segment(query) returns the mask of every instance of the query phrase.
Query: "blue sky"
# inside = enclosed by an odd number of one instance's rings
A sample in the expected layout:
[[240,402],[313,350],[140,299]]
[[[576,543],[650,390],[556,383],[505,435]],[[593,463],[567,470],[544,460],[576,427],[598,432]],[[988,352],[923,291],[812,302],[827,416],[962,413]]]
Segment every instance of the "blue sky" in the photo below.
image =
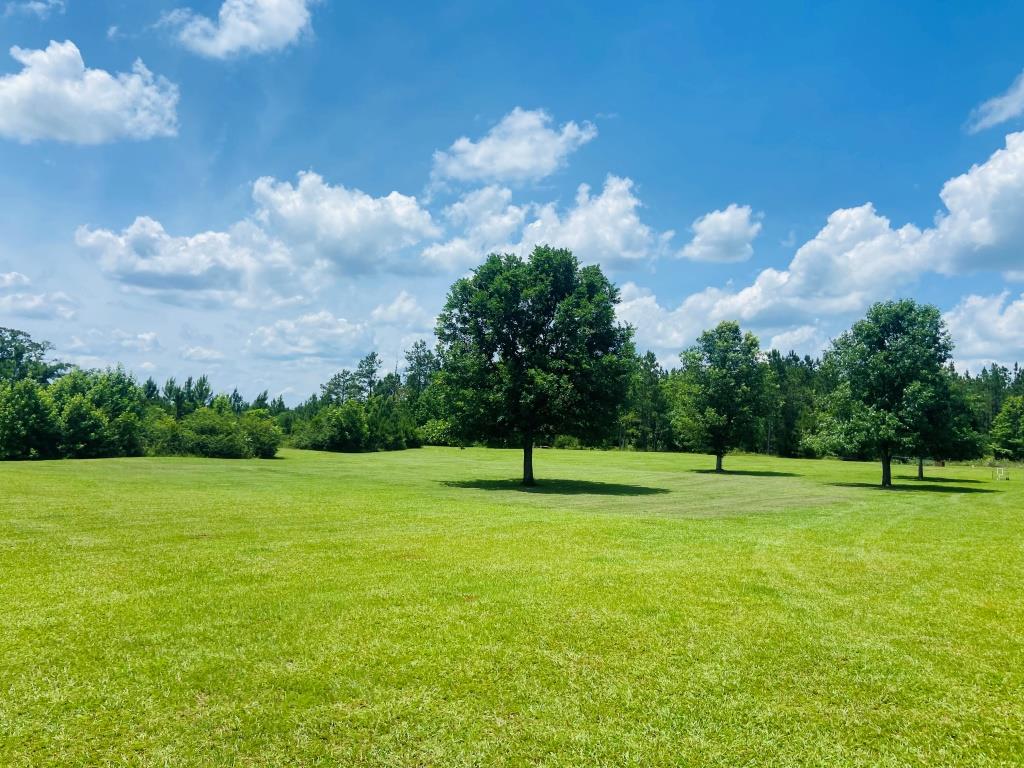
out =
[[944,310],[965,367],[1024,358],[1024,7],[1019,3],[818,4],[616,3],[439,3],[347,4],[332,0],[131,0],[0,0],[0,323],[52,340],[61,356],[91,367],[122,362],[144,377],[209,372],[218,387],[304,398],[334,371],[376,348],[390,367],[415,338],[428,337],[448,285],[492,250],[527,251],[538,240],[571,247],[583,261],[601,263],[622,289],[621,318],[636,325],[638,342],[670,364],[703,327],[736,318],[770,346],[815,353],[877,299],[912,295]]

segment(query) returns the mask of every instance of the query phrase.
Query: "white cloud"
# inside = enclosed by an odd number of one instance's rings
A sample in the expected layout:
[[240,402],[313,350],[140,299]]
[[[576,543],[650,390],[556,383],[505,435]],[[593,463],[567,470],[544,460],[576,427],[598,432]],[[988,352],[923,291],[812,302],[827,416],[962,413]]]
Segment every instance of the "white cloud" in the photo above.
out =
[[303,315],[293,320],[283,319],[266,326],[257,327],[248,338],[247,350],[258,357],[285,360],[308,358],[335,360],[351,360],[372,345],[372,338],[366,325],[358,322],[352,322],[323,311]]
[[21,286],[29,285],[31,281],[26,275],[18,272],[11,272],[7,273],[0,273],[0,290]]
[[1005,92],[984,102],[973,110],[968,121],[968,130],[973,134],[1021,116],[1024,112],[1024,71],[1013,82]]
[[1024,141],[1024,132],[1007,134],[1005,147],[994,152],[987,161],[946,182],[939,194],[948,211],[937,217],[936,227],[928,233],[929,259],[934,261],[938,271],[953,274],[984,269],[1018,270],[1024,267]]
[[1006,147],[995,152],[987,161],[946,182],[940,196],[947,210],[937,215],[934,226],[922,230],[911,224],[896,228],[870,204],[834,211],[817,235],[800,247],[786,269],[763,269],[751,284],[739,289],[708,288],[685,299],[675,311],[660,307],[652,296],[642,296],[628,312],[643,313],[655,330],[640,338],[656,349],[674,345],[683,328],[688,335],[696,325],[707,327],[726,319],[738,320],[765,338],[792,341],[785,334],[800,326],[822,328],[824,323],[847,323],[874,301],[891,297],[927,273],[959,274],[984,269],[1000,269],[1010,273],[1024,264],[1024,140],[1024,132],[1006,137]]
[[412,295],[403,289],[390,304],[380,304],[371,313],[371,320],[375,323],[389,325],[401,326],[411,331],[416,330],[429,330],[433,323],[433,319]]
[[445,242],[430,244],[422,253],[427,263],[448,272],[469,268],[480,262],[486,253],[511,251],[516,247],[509,244],[522,227],[530,207],[511,205],[511,192],[508,188],[492,185],[470,192],[444,210],[444,216],[450,225],[463,233]]
[[181,357],[186,360],[198,362],[215,362],[224,359],[224,354],[217,350],[211,348],[200,346],[186,346],[180,349]]
[[33,15],[40,19],[45,19],[54,13],[63,14],[66,9],[64,0],[13,0],[5,5],[4,16],[25,15]]
[[281,299],[280,290],[296,289],[292,277],[296,270],[289,249],[249,222],[240,222],[226,232],[210,231],[188,236],[169,235],[160,223],[148,217],[140,217],[120,233],[104,229],[79,228],[76,234],[77,246],[96,255],[104,272],[125,286],[174,301],[193,300],[216,304],[230,303],[243,304],[257,300],[255,294],[262,290],[278,289],[273,292]]
[[745,261],[753,255],[752,241],[759,233],[762,227],[760,214],[754,214],[750,206],[731,204],[724,210],[715,210],[695,220],[692,226],[693,238],[680,252],[680,256],[694,261],[727,263]]
[[613,266],[650,259],[658,255],[673,235],[671,231],[658,234],[640,220],[638,210],[641,204],[633,191],[633,183],[630,179],[609,175],[600,194],[593,196],[588,185],[582,183],[578,189],[574,207],[561,216],[553,203],[537,207],[534,220],[525,226],[518,251],[529,252],[535,245],[542,244],[571,249],[581,261]]
[[190,50],[205,57],[223,59],[246,53],[263,53],[283,48],[297,41],[311,27],[311,7],[317,0],[225,0],[220,9],[216,21],[188,9],[178,9],[165,15],[162,20],[163,24],[176,28],[178,41]]
[[476,141],[464,136],[456,140],[448,150],[434,152],[434,165],[432,174],[435,179],[450,179],[463,182],[484,181],[522,182],[541,179],[553,173],[564,165],[569,154],[597,136],[597,128],[587,121],[580,125],[571,120],[556,130],[551,127],[552,117],[545,110],[526,110],[516,107],[482,138]]
[[974,369],[991,362],[1005,363],[1024,358],[1024,293],[1014,298],[1008,290],[999,294],[990,296],[970,295],[965,297],[944,316],[956,345],[958,364],[968,364]]
[[111,74],[103,70],[86,68],[79,50],[71,40],[60,43],[52,40],[45,50],[31,50],[14,47],[10,49],[11,56],[23,66],[20,72],[0,77],[0,136],[27,143],[39,140],[52,140],[81,144],[100,144],[122,139],[138,140],[176,135],[178,88],[163,77],[156,77],[137,59],[130,73]]
[[75,304],[71,297],[62,292],[33,294],[27,293],[18,293],[0,294],[0,315],[8,315],[46,319],[60,319],[67,320],[75,317]]
[[64,346],[67,350],[77,354],[76,360],[89,360],[91,365],[102,365],[117,361],[117,355],[123,352],[148,353],[161,349],[158,334],[152,331],[131,333],[120,329],[108,330],[92,328],[83,333],[72,335],[70,342]]
[[257,219],[270,230],[295,247],[305,247],[318,257],[357,271],[368,271],[378,268],[402,249],[441,234],[429,212],[420,206],[416,198],[395,192],[375,198],[357,189],[329,185],[315,172],[300,173],[296,185],[267,177],[256,180],[252,196],[259,207]]

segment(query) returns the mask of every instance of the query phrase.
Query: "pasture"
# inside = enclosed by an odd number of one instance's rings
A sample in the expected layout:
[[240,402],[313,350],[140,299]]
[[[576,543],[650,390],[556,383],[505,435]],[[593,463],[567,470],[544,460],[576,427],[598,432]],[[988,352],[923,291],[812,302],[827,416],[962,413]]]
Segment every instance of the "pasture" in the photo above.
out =
[[936,477],[918,483],[912,465],[894,468],[895,490],[878,490],[879,465],[727,456],[725,476],[709,473],[713,456],[538,450],[536,489],[519,488],[520,451],[430,448],[405,452],[343,455],[285,450],[273,461],[152,458],[0,464],[0,764],[7,766],[527,766],[596,765],[813,766],[1015,766],[1024,763],[1024,481],[995,482],[986,468],[928,468]]

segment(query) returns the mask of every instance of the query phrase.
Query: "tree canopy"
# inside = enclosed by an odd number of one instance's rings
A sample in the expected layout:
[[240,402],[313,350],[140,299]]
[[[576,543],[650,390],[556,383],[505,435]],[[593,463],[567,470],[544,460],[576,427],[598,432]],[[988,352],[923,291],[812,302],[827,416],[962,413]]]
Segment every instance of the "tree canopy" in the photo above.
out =
[[919,455],[942,437],[929,427],[929,417],[942,412],[950,395],[944,368],[951,357],[952,343],[938,308],[905,300],[876,303],[869,309],[866,316],[834,341],[823,362],[835,383],[822,433],[835,450],[856,452],[879,458],[882,464],[882,487],[892,487],[891,462],[895,455]]
[[441,364],[438,382],[455,431],[466,440],[500,440],[518,443],[524,450],[523,484],[534,484],[532,454],[535,440],[542,435],[567,434],[587,440],[613,432],[629,384],[632,350],[632,329],[615,321],[618,291],[597,266],[581,266],[569,250],[538,246],[527,260],[513,254],[493,254],[468,277],[454,283],[436,326]]
[[678,420],[682,422],[682,429],[690,432],[696,446],[716,456],[716,471],[722,472],[724,455],[743,442],[746,435],[753,431],[758,417],[765,411],[766,381],[767,370],[762,360],[758,339],[752,333],[742,333],[738,322],[726,321],[701,334],[696,344],[681,354],[682,365],[677,388]]

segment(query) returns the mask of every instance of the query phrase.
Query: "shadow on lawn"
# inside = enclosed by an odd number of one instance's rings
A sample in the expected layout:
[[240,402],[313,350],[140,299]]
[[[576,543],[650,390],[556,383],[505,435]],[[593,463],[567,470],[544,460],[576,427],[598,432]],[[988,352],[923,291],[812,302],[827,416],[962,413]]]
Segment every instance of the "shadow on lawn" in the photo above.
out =
[[835,483],[829,484],[835,487],[864,488],[888,492],[908,492],[962,494],[989,493],[997,493],[994,489],[936,485],[932,486],[927,485],[928,479],[921,481],[914,480],[912,485],[895,485],[889,488],[884,488],[878,483]]
[[712,475],[719,474],[725,476],[740,476],[763,477],[798,477],[798,474],[789,472],[746,470],[724,470],[720,472],[713,469],[691,469],[690,472],[701,474],[708,474]]
[[940,483],[970,483],[975,484],[984,482],[983,480],[968,478],[953,478],[926,476],[923,480],[918,479],[916,475],[901,475],[893,477],[896,480],[907,480],[916,483],[927,483],[931,482]]
[[560,495],[596,495],[619,496],[637,496],[669,493],[669,489],[634,485],[593,481],[550,479],[539,479],[536,486],[523,486],[519,479],[498,480],[480,479],[465,481],[442,481],[443,485],[450,487],[494,491],[516,491],[526,493]]

